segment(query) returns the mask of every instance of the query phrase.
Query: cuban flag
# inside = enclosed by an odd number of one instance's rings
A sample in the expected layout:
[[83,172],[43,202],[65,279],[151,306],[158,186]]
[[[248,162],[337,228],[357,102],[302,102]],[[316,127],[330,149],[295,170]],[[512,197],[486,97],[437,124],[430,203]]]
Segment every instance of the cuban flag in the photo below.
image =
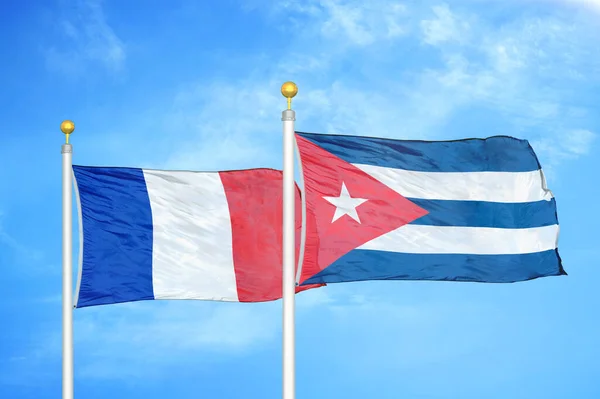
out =
[[296,132],[296,141],[300,156],[304,191],[305,243],[302,267],[297,280],[302,284],[331,283],[367,280],[438,280],[507,283],[565,274],[557,248],[559,232],[555,199],[547,187],[543,172],[533,150],[527,141],[505,136],[451,141],[409,141],[338,135],[330,135]]
[[[79,214],[80,244],[80,260],[76,299],[76,307],[160,299],[187,299],[244,302],[259,302],[279,299],[282,295],[282,250],[283,180],[281,171],[266,169],[254,169],[224,172],[163,171],[133,168],[73,166]],[[296,194],[296,243],[300,242],[301,220],[300,191]],[[316,287],[297,287],[297,292]],[[295,251],[298,259],[299,243]]]

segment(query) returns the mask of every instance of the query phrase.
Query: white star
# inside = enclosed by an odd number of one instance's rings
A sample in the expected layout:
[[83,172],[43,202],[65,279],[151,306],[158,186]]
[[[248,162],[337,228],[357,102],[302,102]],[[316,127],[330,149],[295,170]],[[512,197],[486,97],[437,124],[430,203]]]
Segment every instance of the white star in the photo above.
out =
[[336,210],[333,217],[332,223],[344,215],[348,215],[358,222],[360,223],[360,220],[356,210],[356,206],[357,207],[368,200],[367,199],[357,198],[352,198],[349,193],[346,187],[344,181],[342,184],[341,193],[339,197],[322,197],[326,200],[336,206]]

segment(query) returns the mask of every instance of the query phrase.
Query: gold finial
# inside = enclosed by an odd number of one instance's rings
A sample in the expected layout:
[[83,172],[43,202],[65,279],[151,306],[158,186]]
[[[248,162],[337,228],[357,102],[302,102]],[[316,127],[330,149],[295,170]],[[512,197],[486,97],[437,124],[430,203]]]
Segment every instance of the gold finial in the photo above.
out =
[[70,120],[65,120],[61,123],[60,127],[61,131],[66,135],[66,144],[70,143],[69,142],[69,137],[71,133],[75,130],[75,126],[73,122]]
[[290,81],[288,81],[283,84],[281,88],[281,92],[283,96],[287,98],[287,101],[288,109],[291,109],[291,99],[297,94],[298,90],[298,88],[296,84]]

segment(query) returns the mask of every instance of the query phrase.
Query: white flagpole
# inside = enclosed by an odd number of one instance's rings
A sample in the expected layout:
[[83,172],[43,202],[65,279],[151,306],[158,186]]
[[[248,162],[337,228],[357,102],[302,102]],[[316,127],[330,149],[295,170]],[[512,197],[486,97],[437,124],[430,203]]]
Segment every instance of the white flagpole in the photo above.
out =
[[62,327],[63,362],[62,369],[62,399],[73,399],[74,395],[73,358],[73,314],[72,281],[72,169],[72,147],[69,143],[70,134],[74,131],[75,127],[72,121],[66,120],[61,123],[60,128],[62,132],[66,135],[66,143],[62,145],[62,197],[63,228],[62,232],[63,240],[62,248],[63,252],[63,265],[62,310],[63,314]]
[[295,399],[295,290],[296,286],[295,243],[295,196],[294,167],[294,139],[295,131],[294,127],[295,113],[291,108],[291,99],[297,94],[298,88],[293,82],[285,82],[281,88],[281,92],[287,99],[287,109],[282,112],[283,130],[283,268],[282,285],[283,317],[283,399]]

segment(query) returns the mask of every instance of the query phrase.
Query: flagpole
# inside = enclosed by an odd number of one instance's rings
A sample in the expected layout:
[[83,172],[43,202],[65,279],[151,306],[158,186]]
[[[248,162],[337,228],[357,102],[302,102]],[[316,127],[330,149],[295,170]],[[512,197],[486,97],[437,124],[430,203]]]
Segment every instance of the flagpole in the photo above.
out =
[[283,268],[282,284],[283,314],[283,368],[283,399],[295,399],[295,291],[296,287],[295,264],[295,193],[294,170],[294,140],[295,130],[294,125],[295,113],[291,108],[291,99],[297,94],[298,88],[293,82],[287,82],[282,85],[281,90],[282,95],[287,98],[287,109],[282,112],[283,132]]
[[63,275],[62,281],[63,285],[62,290],[62,343],[63,347],[62,384],[62,399],[73,399],[74,395],[73,370],[73,310],[72,287],[72,175],[72,147],[69,143],[70,134],[74,131],[75,127],[73,122],[67,119],[61,123],[60,128],[65,135],[66,141],[61,150],[62,156],[62,202],[63,222],[62,239],[63,237],[62,249],[63,253],[62,270]]

